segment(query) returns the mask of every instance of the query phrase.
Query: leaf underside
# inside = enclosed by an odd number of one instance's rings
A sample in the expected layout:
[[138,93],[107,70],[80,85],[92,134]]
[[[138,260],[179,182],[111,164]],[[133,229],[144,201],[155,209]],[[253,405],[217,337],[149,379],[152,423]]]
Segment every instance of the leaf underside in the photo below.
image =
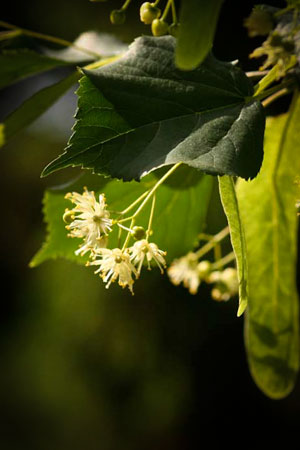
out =
[[249,300],[246,316],[245,338],[250,370],[255,381],[265,394],[273,398],[283,398],[293,389],[299,368],[299,324],[298,297],[296,283],[297,235],[297,217],[295,205],[297,190],[295,179],[300,172],[299,160],[296,156],[299,151],[299,142],[300,99],[294,98],[290,114],[268,119],[266,132],[265,149],[266,154],[261,172],[255,180],[250,183],[239,180],[237,192],[247,243]]
[[259,170],[263,156],[264,113],[259,101],[251,99],[252,87],[245,74],[232,64],[220,62],[210,55],[199,68],[189,72],[179,71],[174,64],[174,54],[175,40],[170,36],[158,38],[146,37],[138,38],[130,47],[125,56],[114,63],[92,71],[85,71],[78,94],[79,98],[74,133],[64,154],[48,165],[44,170],[43,175],[68,166],[78,166],[91,169],[96,173],[111,176],[125,180],[138,179],[159,167],[181,162],[210,174],[226,174],[240,176],[247,179],[255,177]]

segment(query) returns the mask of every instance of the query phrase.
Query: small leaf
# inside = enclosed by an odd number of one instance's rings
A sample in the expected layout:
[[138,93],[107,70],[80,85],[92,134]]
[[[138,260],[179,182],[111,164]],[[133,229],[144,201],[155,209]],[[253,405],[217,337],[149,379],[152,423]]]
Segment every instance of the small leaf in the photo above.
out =
[[179,20],[180,24],[177,48],[176,49],[176,65],[183,70],[190,70],[194,69],[201,64],[211,49],[218,19],[223,0],[184,0],[181,7]]
[[253,182],[247,183],[241,180],[238,184],[237,193],[247,241],[249,275],[249,304],[246,317],[245,339],[251,373],[256,383],[265,394],[272,398],[283,398],[293,389],[299,368],[299,334],[298,297],[296,283],[297,239],[297,217],[295,205],[297,190],[295,179],[300,172],[299,155],[300,133],[299,129],[300,115],[300,99],[298,93],[292,102],[290,114],[268,119],[265,143],[265,158],[261,172]]
[[239,306],[237,315],[241,316],[247,307],[248,297],[248,279],[247,254],[246,243],[242,221],[240,216],[239,207],[236,195],[235,187],[232,178],[227,176],[219,177],[219,187],[222,204],[228,221],[232,246],[236,257],[238,277],[239,281]]
[[73,46],[58,50],[51,49],[38,45],[36,40],[23,35],[19,30],[15,30],[6,34],[6,39],[0,42],[0,89],[29,76],[43,72],[59,66],[76,65],[81,65],[99,59],[125,52],[127,46],[121,42],[115,37],[105,33],[99,33],[91,31],[83,33],[76,39]]
[[[169,261],[190,251],[196,243],[198,234],[202,231],[204,226],[213,183],[213,177],[203,175],[192,169],[185,167],[181,167],[157,190],[156,203],[152,227],[153,231],[153,241],[161,248],[167,251],[167,260]],[[46,260],[61,257],[84,264],[88,258],[76,256],[74,253],[82,240],[68,238],[62,216],[66,208],[71,206],[70,202],[64,199],[65,193],[74,190],[81,193],[85,185],[99,193],[105,192],[109,210],[114,211],[119,211],[125,208],[155,184],[157,180],[155,174],[151,174],[138,183],[134,181],[129,183],[123,183],[117,180],[110,181],[106,178],[95,176],[83,177],[74,185],[70,185],[56,190],[46,191],[44,199],[44,214],[47,225],[47,235],[46,242],[32,260],[30,264],[32,268]],[[150,203],[138,217],[137,224],[147,227],[150,209]],[[109,248],[119,247],[117,225],[114,230],[109,236]]]
[[8,116],[0,126],[1,130],[0,147],[4,145],[7,141],[19,131],[29,125],[48,109],[55,102],[73,85],[78,81],[79,73],[76,71],[66,78],[52,85],[40,90],[27,100],[16,110]]
[[48,57],[47,57],[32,50],[22,49],[18,50],[3,50],[0,54],[0,89],[29,76],[49,70],[59,66],[63,66],[69,64],[64,61]]
[[245,74],[232,64],[220,62],[210,55],[198,69],[191,72],[180,71],[174,67],[174,38],[170,36],[161,38],[145,37],[137,39],[123,58],[100,69],[84,72],[88,75],[82,79],[79,91],[77,119],[74,129],[74,133],[64,154],[47,166],[43,173],[44,176],[56,170],[69,166],[80,166],[93,169],[95,173],[107,175],[125,180],[138,179],[159,167],[181,162],[211,174],[222,174],[237,175],[245,178],[254,177],[260,168],[263,155],[262,147],[264,127],[264,113],[259,101],[255,100],[246,101],[252,94],[252,87]]

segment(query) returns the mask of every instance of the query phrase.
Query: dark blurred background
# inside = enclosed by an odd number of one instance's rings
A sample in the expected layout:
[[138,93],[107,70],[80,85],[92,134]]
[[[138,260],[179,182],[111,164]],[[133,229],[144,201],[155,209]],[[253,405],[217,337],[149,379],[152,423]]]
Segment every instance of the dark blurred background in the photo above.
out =
[[[63,171],[46,179],[40,179],[40,174],[45,165],[61,152],[70,134],[76,102],[73,88],[63,99],[33,125],[1,150],[2,241],[1,246],[2,301],[0,337],[1,357],[0,384],[1,411],[0,430],[0,448],[4,450],[63,450],[96,449],[191,450],[203,445],[228,444],[286,443],[299,433],[300,393],[299,384],[287,399],[279,401],[269,400],[256,387],[249,374],[243,342],[243,318],[236,318],[237,299],[222,304],[212,301],[204,285],[197,296],[192,296],[181,287],[176,288],[155,271],[143,274],[144,282],[137,284],[134,297],[115,286],[105,290],[101,281],[89,269],[61,260],[48,262],[35,269],[28,269],[28,263],[43,241],[45,231],[42,222],[41,203],[44,189],[68,179],[71,171]],[[139,23],[137,1],[130,7],[126,25],[112,28],[108,19],[110,10],[120,6],[120,1],[111,0],[106,3],[64,0],[18,0],[1,5],[1,19],[23,27],[73,40],[83,31],[96,30],[113,33],[126,43],[142,33],[149,34],[149,28]],[[256,69],[257,63],[247,60],[247,54],[261,42],[259,38],[250,40],[242,24],[255,2],[226,0],[224,4],[213,51],[222,60],[238,60],[245,70]],[[34,91],[59,79],[65,73],[60,69],[22,82],[1,92],[0,120]],[[224,227],[225,220],[215,191],[206,231],[213,233]],[[271,113],[285,111],[288,99],[276,104]],[[273,6],[284,6],[284,1],[271,1]]]

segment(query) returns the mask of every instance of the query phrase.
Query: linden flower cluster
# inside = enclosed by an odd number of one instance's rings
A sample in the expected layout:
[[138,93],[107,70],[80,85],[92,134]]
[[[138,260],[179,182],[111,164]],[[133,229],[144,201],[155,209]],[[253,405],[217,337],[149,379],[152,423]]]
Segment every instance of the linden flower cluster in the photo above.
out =
[[[143,263],[146,262],[149,270],[152,261],[156,262],[162,274],[166,265],[165,258],[166,252],[160,250],[156,244],[148,241],[149,232],[145,233],[142,227],[126,228],[116,220],[112,220],[108,211],[104,194],[100,194],[97,200],[95,193],[84,188],[83,195],[76,192],[66,194],[65,198],[71,201],[75,206],[72,210],[66,209],[62,219],[67,223],[66,228],[69,232],[68,236],[74,238],[81,238],[83,242],[75,253],[77,255],[84,255],[89,252],[90,260],[87,265],[99,266],[95,272],[103,279],[107,289],[114,282],[118,280],[118,284],[123,288],[127,286],[133,294],[134,277],[136,280],[140,275]],[[109,235],[114,225],[118,225],[120,228],[128,231],[127,237],[122,248],[115,248],[111,249],[107,248],[109,241]],[[129,247],[127,245],[131,237],[137,239],[135,243]]]
[[[96,197],[94,192],[85,188],[82,194],[75,192],[66,194],[65,198],[73,203],[73,209],[66,209],[63,217],[69,237],[81,239],[81,243],[75,253],[78,257],[89,253],[88,266],[96,266],[95,274],[100,276],[108,289],[112,283],[117,282],[123,288],[128,287],[132,294],[134,281],[139,278],[144,264],[151,270],[151,264],[155,263],[163,274],[166,267],[166,252],[162,250],[153,242],[149,242],[149,238],[152,234],[152,224],[154,215],[157,189],[177,168],[182,163],[177,163],[168,170],[155,184],[121,212],[113,212],[108,210],[104,193]],[[216,300],[227,300],[238,292],[238,282],[236,269],[230,268],[223,270],[224,266],[236,259],[233,252],[221,258],[221,241],[229,235],[229,227],[226,227],[214,236],[203,234],[199,235],[199,239],[208,242],[197,250],[173,261],[168,270],[168,274],[172,283],[176,285],[183,284],[191,294],[196,294],[202,281],[213,284],[212,297]],[[148,223],[146,231],[142,226],[136,225],[137,218],[149,203],[151,201]],[[204,255],[213,250],[215,254],[215,263],[200,260]],[[112,249],[107,245],[117,238],[118,246]],[[129,227],[124,225],[127,221],[131,221]],[[115,234],[110,234],[114,230],[119,231]],[[126,231],[125,239],[121,236]],[[113,219],[110,214],[115,215]]]
[[174,261],[168,269],[168,274],[171,281],[174,285],[178,285],[182,282],[184,287],[188,289],[191,294],[196,294],[202,281],[214,285],[211,294],[212,298],[217,301],[226,301],[238,293],[239,284],[236,269],[229,267],[222,271],[214,270],[215,264],[205,260],[199,262],[198,259],[197,253],[189,252],[188,254]]

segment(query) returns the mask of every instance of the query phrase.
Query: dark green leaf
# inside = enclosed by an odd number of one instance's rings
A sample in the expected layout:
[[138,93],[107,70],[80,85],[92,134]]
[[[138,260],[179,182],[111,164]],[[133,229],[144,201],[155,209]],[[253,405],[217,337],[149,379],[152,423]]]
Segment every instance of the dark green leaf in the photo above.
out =
[[226,214],[230,231],[231,242],[236,258],[239,283],[239,306],[237,315],[241,316],[247,307],[248,297],[248,289],[247,280],[248,276],[247,257],[247,253],[246,244],[243,226],[240,215],[238,203],[236,195],[234,183],[231,177],[225,176],[219,178],[219,186],[221,199],[225,214]]
[[130,180],[139,178],[159,167],[176,163],[181,161],[191,166],[211,174],[222,174],[237,175],[245,178],[254,177],[260,168],[263,154],[262,146],[264,127],[264,114],[260,102],[248,98],[252,95],[252,87],[243,72],[231,64],[220,62],[210,55],[197,70],[189,72],[180,71],[174,67],[174,49],[175,41],[171,36],[158,38],[146,37],[137,39],[124,57],[115,62],[100,69],[85,72],[89,78],[83,78],[78,93],[79,97],[77,119],[74,133],[64,154],[54,161],[44,170],[43,176],[66,166],[80,166],[93,169],[97,173]]
[[32,97],[27,100],[15,111],[6,118],[2,124],[0,124],[1,130],[0,147],[6,143],[11,137],[23,128],[29,125],[49,108],[56,101],[73,85],[78,81],[79,73],[76,71],[66,78],[35,93]]
[[[169,261],[188,252],[195,246],[198,234],[203,230],[212,189],[213,177],[202,175],[197,171],[186,167],[180,167],[170,178],[168,183],[161,186],[157,192],[155,212],[152,227],[154,232],[151,238],[159,247],[167,251],[167,260]],[[64,199],[65,193],[74,190],[81,193],[85,185],[90,189],[105,193],[107,199],[108,207],[111,211],[119,211],[125,208],[155,184],[157,179],[154,173],[143,179],[140,183],[135,182],[125,183],[116,180],[110,181],[106,178],[95,176],[89,178],[83,177],[74,185],[63,187],[62,189],[47,191],[44,200],[44,213],[48,231],[46,241],[42,248],[35,256],[31,262],[32,267],[37,266],[44,261],[58,257],[63,257],[83,264],[88,258],[76,256],[74,253],[81,241],[77,239],[68,238],[62,217],[65,209],[71,206],[70,202]],[[137,224],[147,227],[150,209],[150,203],[138,217]],[[118,246],[117,228],[109,235],[109,247],[113,248]]]
[[177,48],[176,49],[176,63],[179,68],[185,70],[191,70],[196,68],[205,58],[211,49],[220,10],[223,0],[183,0],[182,3],[179,20],[180,24]]
[[294,386],[299,367],[299,330],[298,297],[296,283],[297,239],[297,218],[295,205],[297,190],[295,179],[300,172],[299,155],[300,132],[299,128],[300,116],[300,97],[294,99],[289,115],[284,115],[269,119],[267,124],[265,146],[265,158],[261,172],[255,180],[248,184],[240,179],[237,192],[247,243],[249,296],[245,337],[250,369],[254,379],[263,392],[272,398],[281,398],[286,396]]

